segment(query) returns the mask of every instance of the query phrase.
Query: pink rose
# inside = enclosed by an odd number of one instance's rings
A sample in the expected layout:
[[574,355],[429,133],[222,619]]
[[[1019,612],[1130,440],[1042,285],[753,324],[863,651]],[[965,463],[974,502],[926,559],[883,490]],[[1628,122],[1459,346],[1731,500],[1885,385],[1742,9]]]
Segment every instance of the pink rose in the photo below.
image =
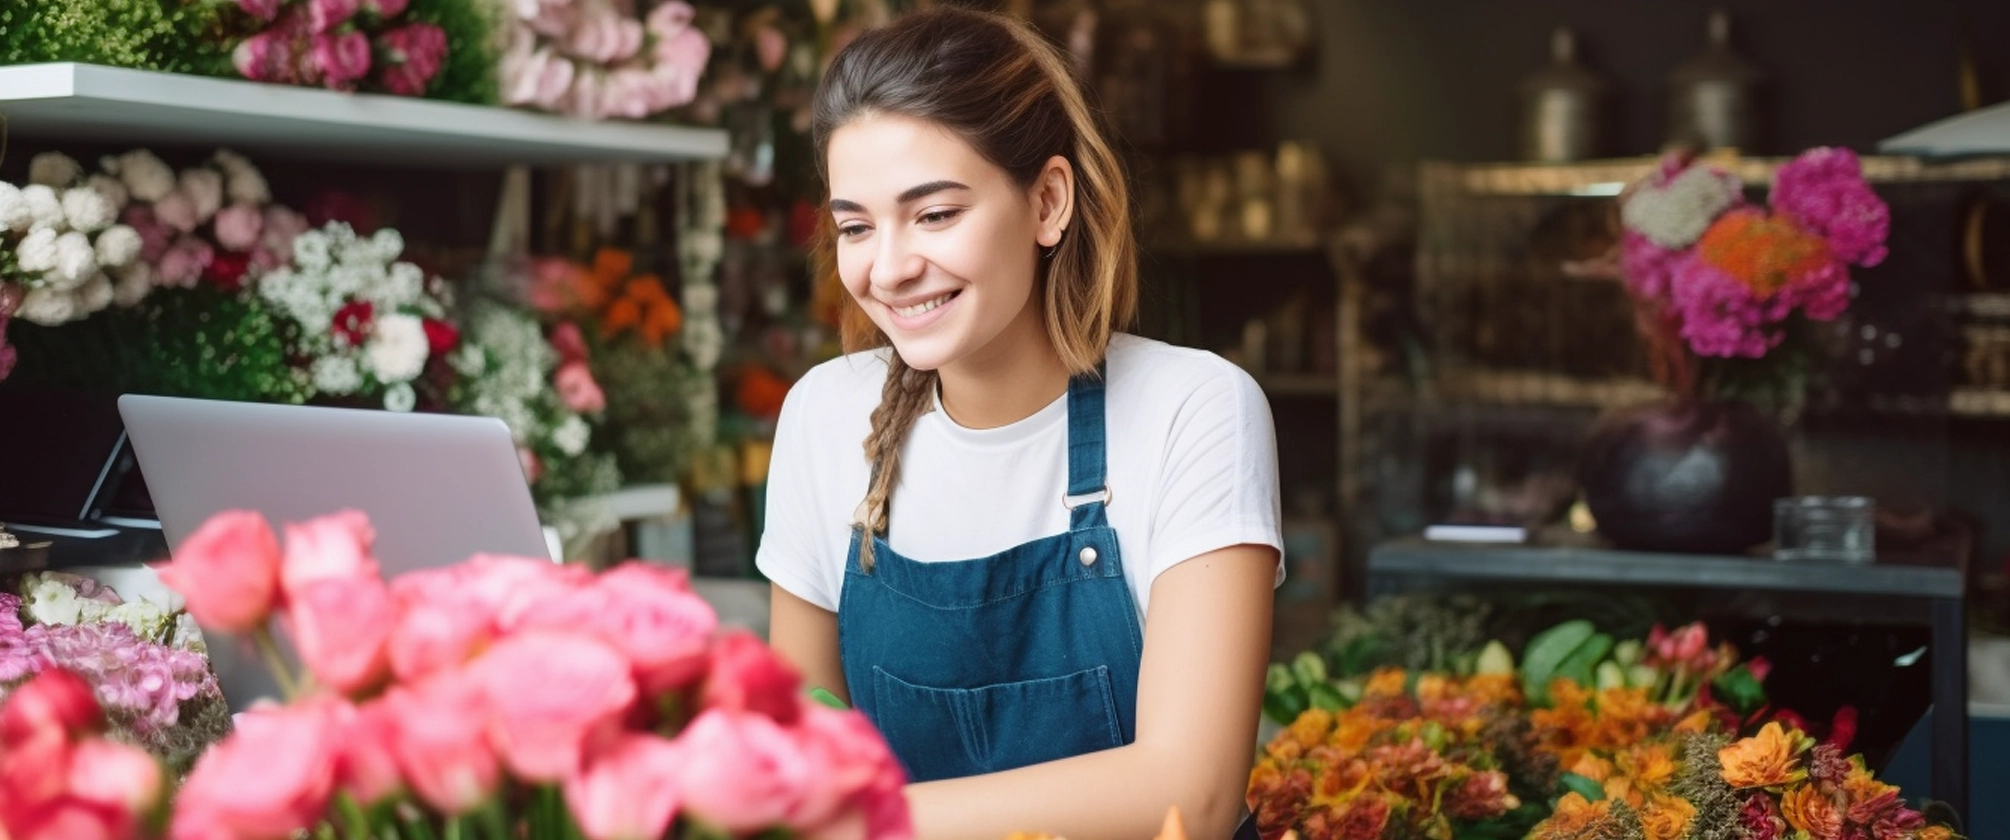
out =
[[464,672],[452,671],[435,676],[413,688],[396,688],[386,699],[389,719],[394,722],[395,734],[390,743],[401,774],[422,801],[448,815],[458,815],[476,809],[496,791],[500,782],[500,768],[486,733],[488,712],[482,688]]
[[644,30],[641,23],[608,9],[604,14],[596,15],[574,29],[567,40],[567,48],[570,53],[597,65],[611,65],[632,57],[640,50],[644,40]]
[[359,5],[358,0],[307,0],[307,5],[310,27],[313,32],[319,34],[329,33],[346,22],[358,11]]
[[[317,35],[313,37],[312,56],[320,70],[319,77],[322,85],[330,89],[345,90],[368,74],[371,64],[371,48],[367,37],[359,32],[348,32],[337,35]],[[329,0],[329,2],[348,2],[351,0]]]
[[786,726],[794,724],[802,713],[801,682],[799,674],[756,637],[744,631],[728,632],[714,647],[703,694],[703,706],[737,712],[748,712],[765,715]]
[[[900,811],[897,821],[905,823],[904,773],[880,734],[863,714],[855,711],[832,709],[808,703],[795,732],[818,781],[788,818],[790,827],[812,831],[835,822],[855,822],[858,830],[866,829],[864,815],[887,807]],[[878,802],[891,794],[894,803]]]
[[639,68],[624,68],[607,73],[601,93],[602,101],[597,108],[598,112],[609,118],[642,119],[658,111],[657,101],[661,98],[655,89],[656,81],[649,71]]
[[655,52],[655,57],[659,63],[668,64],[686,71],[692,79],[694,87],[697,77],[702,73],[710,56],[711,44],[700,31],[694,28],[686,28],[681,31],[658,42]]
[[338,750],[333,701],[323,700],[282,707],[263,707],[238,716],[234,732],[204,754],[179,791],[171,836],[175,838],[285,838],[314,824],[325,811],[333,792],[335,760]]
[[283,260],[291,261],[294,239],[311,227],[304,215],[284,207],[274,205],[266,207],[261,246],[279,254]]
[[547,49],[540,49],[521,58],[506,60],[503,69],[503,98],[507,105],[533,105],[547,109],[554,108],[572,87],[576,69],[571,62]]
[[564,781],[564,793],[569,810],[589,840],[655,840],[665,835],[679,803],[675,780],[681,757],[674,743],[651,734],[625,734],[604,750],[589,758],[582,772]]
[[555,782],[578,773],[585,750],[612,737],[637,695],[628,662],[606,644],[585,636],[532,631],[504,638],[470,666],[486,697],[491,713],[490,737],[507,765],[520,778],[540,782]]
[[786,56],[787,46],[787,38],[780,30],[772,26],[762,26],[755,34],[755,43],[757,59],[763,70],[771,73],[779,69]]
[[462,665],[471,659],[480,648],[493,638],[492,618],[469,601],[462,599],[415,604],[401,608],[388,640],[388,656],[393,673],[399,680],[412,681]]
[[218,242],[228,251],[249,252],[258,245],[264,226],[264,214],[256,205],[238,203],[222,209],[215,218],[215,232]]
[[401,792],[404,784],[393,748],[398,732],[389,704],[381,701],[359,707],[343,704],[337,709],[336,716],[340,745],[336,769],[337,787],[358,803],[368,807]]
[[156,219],[173,231],[184,234],[193,231],[201,222],[195,200],[180,189],[175,189],[153,204],[153,212]]
[[590,634],[610,645],[626,659],[644,692],[653,695],[687,686],[703,674],[708,660],[708,646],[719,622],[712,607],[690,591],[686,578],[680,572],[629,562],[604,573],[594,584],[542,605],[524,615],[523,627],[575,631]]
[[[253,35],[238,44],[232,52],[232,64],[241,76],[251,81],[289,83],[293,81],[293,68],[297,58],[293,42],[278,31],[268,30]],[[276,0],[252,0],[256,2],[275,2],[276,9]]]
[[289,595],[308,584],[326,580],[377,579],[379,575],[378,565],[371,555],[375,534],[364,512],[350,509],[285,526],[286,541],[281,570],[281,589]]
[[273,608],[278,587],[280,556],[278,540],[262,516],[254,511],[232,510],[213,515],[172,554],[172,562],[154,566],[163,582],[183,596],[189,613],[204,627],[228,633],[243,633],[262,628]]
[[267,22],[272,21],[278,14],[281,0],[237,0],[238,7],[249,15],[260,21]]
[[320,683],[344,695],[355,696],[378,686],[389,673],[387,642],[393,628],[394,613],[386,586],[375,577],[321,579],[302,585],[291,592],[285,619],[301,661]]
[[71,755],[68,785],[71,794],[83,800],[119,809],[123,813],[134,816],[149,813],[161,800],[164,790],[162,768],[151,755],[139,748],[102,739],[90,739],[77,744]]
[[448,43],[443,30],[430,24],[414,23],[381,35],[378,43],[388,54],[389,65],[383,71],[382,80],[387,90],[395,95],[416,96],[422,95],[439,71],[448,52]]
[[558,355],[562,362],[585,361],[588,355],[588,349],[582,332],[577,324],[569,321],[559,325],[552,331],[549,342]]
[[15,802],[8,806],[4,818],[4,829],[11,840],[122,840],[135,834],[136,822],[133,815],[114,807],[74,797],[62,797],[56,799],[34,803]]
[[28,744],[53,739],[63,741],[103,731],[104,717],[91,686],[80,676],[66,668],[54,667],[43,671],[8,694],[0,709],[0,759]]
[[156,267],[155,278],[158,285],[192,288],[200,279],[204,270],[214,261],[215,255],[213,248],[205,241],[191,236],[182,236],[173,243],[161,257]]
[[585,414],[594,414],[603,411],[606,407],[604,393],[595,381],[585,361],[572,361],[561,366],[555,376],[555,386],[568,410]]
[[158,219],[151,205],[138,203],[128,206],[122,214],[121,222],[139,234],[142,243],[139,258],[140,262],[149,263],[157,261],[165,252],[174,238],[173,231]]
[[788,732],[768,716],[712,709],[699,714],[677,740],[685,759],[678,768],[676,787],[682,793],[684,814],[737,836],[783,825],[816,782],[808,757]]
[[672,0],[658,5],[651,10],[646,20],[646,27],[657,39],[662,40],[674,37],[689,29],[695,17],[695,8],[683,0]]

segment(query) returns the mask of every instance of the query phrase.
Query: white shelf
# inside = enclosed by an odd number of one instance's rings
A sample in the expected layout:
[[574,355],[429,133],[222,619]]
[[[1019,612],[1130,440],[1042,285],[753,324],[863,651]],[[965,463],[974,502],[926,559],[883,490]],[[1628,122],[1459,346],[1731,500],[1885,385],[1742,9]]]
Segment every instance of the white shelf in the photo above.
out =
[[165,144],[208,145],[368,164],[469,167],[605,162],[669,162],[723,157],[729,144],[724,130],[622,122],[595,122],[497,107],[486,107],[386,95],[361,94],[71,63],[0,66],[0,111],[13,135],[26,138],[105,142],[134,146]]

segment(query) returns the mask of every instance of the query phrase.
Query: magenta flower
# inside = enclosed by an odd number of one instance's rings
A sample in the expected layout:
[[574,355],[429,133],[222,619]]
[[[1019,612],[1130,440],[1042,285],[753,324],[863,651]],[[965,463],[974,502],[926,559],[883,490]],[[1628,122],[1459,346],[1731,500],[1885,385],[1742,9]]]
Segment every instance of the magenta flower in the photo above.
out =
[[1824,147],[1805,152],[1778,170],[1771,196],[1772,207],[1804,229],[1823,238],[1837,257],[1849,263],[1874,267],[1888,254],[1885,244],[1890,228],[1890,209],[1862,178],[1860,161],[1849,149]]
[[380,78],[386,90],[396,95],[415,96],[422,95],[443,64],[449,48],[445,32],[432,24],[416,23],[395,29],[379,37],[378,44],[387,55],[387,64]]

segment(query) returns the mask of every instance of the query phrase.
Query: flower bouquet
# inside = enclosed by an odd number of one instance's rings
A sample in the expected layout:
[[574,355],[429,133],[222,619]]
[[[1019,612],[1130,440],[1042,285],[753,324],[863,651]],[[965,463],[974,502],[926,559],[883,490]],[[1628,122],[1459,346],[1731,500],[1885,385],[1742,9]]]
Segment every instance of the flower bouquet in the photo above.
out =
[[237,44],[231,59],[240,76],[253,81],[324,87],[336,90],[366,89],[404,96],[424,96],[449,57],[449,33],[433,23],[414,20],[405,14],[411,0],[238,0],[236,5],[258,30]]
[[30,183],[23,187],[0,182],[0,284],[19,287],[14,314],[26,321],[51,326],[81,319],[110,305],[115,295],[112,274],[137,265],[143,245],[137,230],[119,222],[129,200],[129,187],[118,178],[103,174],[87,175],[77,162],[61,154],[45,153],[30,161]]
[[666,0],[655,5],[645,17],[637,18],[634,0],[525,0],[513,4],[506,50],[500,66],[503,102],[590,119],[643,119],[692,102],[712,49],[706,35],[693,25],[694,7],[682,0]]
[[185,612],[172,611],[145,601],[122,601],[115,592],[88,578],[56,573],[26,575],[20,584],[21,595],[0,592],[0,685],[10,692],[38,674],[59,668],[81,678],[101,704],[112,739],[144,749],[172,767],[186,770],[200,753],[229,730],[229,717],[222,693],[208,663],[201,632]]
[[[478,556],[456,566],[413,572],[388,583],[379,576],[368,521],[352,511],[286,527],[284,545],[258,514],[235,510],[212,517],[158,570],[206,630],[240,635],[265,651],[289,696],[286,704],[262,704],[240,715],[235,732],[205,753],[170,800],[156,775],[95,773],[94,707],[59,675],[46,690],[18,693],[0,714],[0,766],[1,819],[10,837],[59,837],[46,814],[72,811],[95,817],[104,837],[284,839],[303,831],[332,838],[731,838],[736,837],[909,838],[902,770],[865,717],[809,701],[796,674],[751,635],[720,631],[715,615],[678,572],[630,563],[599,575],[537,559]],[[280,655],[274,622],[305,665],[295,674]]]

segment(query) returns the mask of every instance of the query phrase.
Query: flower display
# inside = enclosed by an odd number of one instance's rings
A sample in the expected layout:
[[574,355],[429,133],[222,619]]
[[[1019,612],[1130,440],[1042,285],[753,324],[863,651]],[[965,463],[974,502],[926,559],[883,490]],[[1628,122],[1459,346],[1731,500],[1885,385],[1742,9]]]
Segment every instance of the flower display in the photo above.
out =
[[525,0],[513,4],[508,39],[500,67],[503,104],[531,107],[589,119],[642,119],[692,102],[711,53],[711,43],[692,23],[697,11],[684,0],[671,0],[655,5],[644,18],[637,18],[632,3],[621,0]]
[[447,31],[432,23],[413,20],[405,15],[410,0],[238,0],[238,8],[261,28],[237,44],[231,59],[240,76],[253,81],[324,87],[337,90],[366,89],[404,96],[423,96],[448,59],[450,47]]
[[[107,838],[288,838],[303,832],[350,837],[580,837],[590,840],[672,837],[836,836],[893,840],[912,836],[899,764],[863,715],[811,702],[795,672],[757,639],[725,629],[680,571],[629,563],[600,574],[539,559],[479,556],[455,566],[423,570],[386,582],[379,575],[368,520],[351,512],[287,526],[283,542],[255,512],[226,512],[207,522],[161,571],[201,615],[228,616],[264,652],[289,698],[241,713],[235,731],[204,754],[170,797],[159,773],[140,772],[140,760],[124,753],[121,774],[74,769],[93,756],[98,709],[85,682],[59,670],[28,684],[0,709],[0,768],[22,768],[0,776],[0,827],[9,837],[60,837],[45,827],[62,806],[83,809]],[[315,616],[316,603],[375,603],[370,632]],[[273,624],[293,640],[303,671],[296,674],[280,652]],[[248,589],[225,579],[239,574],[262,583]]]
[[25,187],[0,182],[0,276],[0,284],[17,287],[10,317],[51,326],[84,318],[111,305],[115,296],[114,276],[139,265],[143,244],[140,232],[119,220],[131,193],[118,178],[87,173],[75,160],[56,152],[38,154],[30,163],[30,181]]

